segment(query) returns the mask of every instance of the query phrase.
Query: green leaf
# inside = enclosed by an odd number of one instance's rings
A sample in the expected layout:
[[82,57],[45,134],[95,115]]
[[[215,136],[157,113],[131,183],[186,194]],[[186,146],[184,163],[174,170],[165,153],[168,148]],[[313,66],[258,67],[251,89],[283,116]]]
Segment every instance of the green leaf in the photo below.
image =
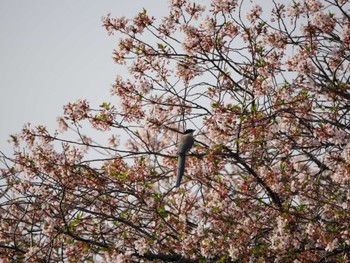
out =
[[145,161],[145,157],[143,156],[141,157],[140,158],[140,162],[139,162],[141,166],[144,165]]
[[308,91],[306,90],[302,90],[301,92],[300,90],[300,95],[305,98],[307,98],[308,94]]
[[217,263],[223,263],[227,262],[228,257],[226,255],[220,258],[220,259],[215,262]]
[[102,121],[106,120],[105,119],[105,116],[103,115],[100,115],[96,116],[96,119]]
[[159,49],[160,49],[164,50],[165,46],[163,44],[159,43],[157,43]]
[[282,163],[281,161],[280,166],[279,168],[282,173],[285,171],[285,167],[286,167],[285,163]]
[[301,204],[300,205],[296,207],[296,210],[299,212],[303,212],[305,210],[306,206],[307,205]]
[[158,203],[160,202],[160,198],[158,193],[154,193],[152,194],[151,195],[151,196],[157,204]]
[[279,99],[281,100],[278,100],[277,104],[278,102],[278,105],[285,105],[285,101],[283,99]]
[[104,102],[103,101],[102,105],[99,106],[108,110],[109,108],[110,110],[110,107],[111,103],[109,102],[110,103]]
[[85,245],[87,246],[83,247],[82,251],[85,252],[89,250],[90,248],[90,246],[89,245]]
[[74,220],[69,223],[69,228],[73,228],[78,225],[80,224],[80,220]]
[[157,207],[157,212],[158,212],[160,216],[164,218],[168,216],[168,214],[164,207],[159,207],[158,209]]
[[218,107],[219,103],[217,102],[213,102],[215,103],[211,103],[213,104],[211,105],[213,109],[219,108]]
[[218,207],[214,207],[212,208],[213,212],[219,212],[220,210],[220,208]]
[[251,112],[257,112],[257,106],[254,102],[251,107]]
[[258,27],[261,28],[264,26],[265,26],[266,22],[262,21],[263,22],[259,22]]

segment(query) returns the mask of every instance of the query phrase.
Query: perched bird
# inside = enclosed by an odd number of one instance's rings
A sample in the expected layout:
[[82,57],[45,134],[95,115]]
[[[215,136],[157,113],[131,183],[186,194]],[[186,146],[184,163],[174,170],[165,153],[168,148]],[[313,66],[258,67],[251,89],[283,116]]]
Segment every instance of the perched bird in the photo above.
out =
[[187,129],[182,136],[179,141],[178,150],[178,155],[177,174],[176,187],[179,187],[184,173],[186,153],[189,151],[193,144],[194,143],[194,139],[193,134],[195,130],[191,129]]

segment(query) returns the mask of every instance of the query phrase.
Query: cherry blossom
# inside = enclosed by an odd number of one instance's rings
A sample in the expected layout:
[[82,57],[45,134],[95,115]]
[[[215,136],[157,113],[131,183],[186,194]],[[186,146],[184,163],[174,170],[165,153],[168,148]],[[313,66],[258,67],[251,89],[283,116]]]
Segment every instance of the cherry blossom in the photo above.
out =
[[[88,102],[82,98],[63,107],[63,116],[57,118],[58,130],[53,132],[43,125],[25,124],[20,132],[9,137],[13,147],[13,156],[1,155],[0,259],[5,262],[69,261],[74,262],[281,262],[349,262],[350,157],[349,30],[349,2],[336,0],[268,1],[262,5],[256,1],[213,0],[205,4],[188,0],[173,0],[168,3],[169,11],[166,17],[153,17],[151,10],[139,10],[134,17],[114,17],[111,13],[102,18],[102,26],[117,41],[112,60],[126,69],[129,74],[116,77],[110,91],[110,102]],[[181,133],[187,128],[194,128],[196,140],[186,159],[185,175],[180,188],[174,188],[177,159],[177,146]]]

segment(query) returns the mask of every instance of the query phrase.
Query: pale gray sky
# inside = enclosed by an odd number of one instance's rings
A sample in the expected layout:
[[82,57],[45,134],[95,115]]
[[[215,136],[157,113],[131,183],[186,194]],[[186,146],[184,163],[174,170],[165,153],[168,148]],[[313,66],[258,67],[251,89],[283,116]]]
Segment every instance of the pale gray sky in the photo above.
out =
[[62,106],[79,98],[85,98],[95,106],[104,101],[113,101],[109,95],[110,86],[113,82],[116,74],[121,74],[121,70],[112,61],[112,51],[116,44],[117,36],[109,36],[102,27],[101,17],[110,12],[115,16],[121,16],[132,17],[145,7],[149,14],[159,17],[167,13],[167,0],[133,0],[129,1],[117,0],[26,0],[0,0],[0,106],[0,150],[10,154],[11,148],[7,142],[10,134],[19,132],[25,122],[30,122],[34,125],[41,124],[45,125],[52,129],[56,129],[56,117],[63,114]]

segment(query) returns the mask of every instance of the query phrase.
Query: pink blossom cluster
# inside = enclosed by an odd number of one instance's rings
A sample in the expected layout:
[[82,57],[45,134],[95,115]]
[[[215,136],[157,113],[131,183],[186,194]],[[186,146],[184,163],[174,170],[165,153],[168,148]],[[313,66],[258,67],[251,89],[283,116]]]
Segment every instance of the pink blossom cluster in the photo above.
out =
[[246,14],[248,21],[253,24],[254,23],[255,23],[262,13],[262,7],[258,5],[254,5],[252,9],[249,13]]
[[229,14],[235,10],[238,4],[238,1],[234,0],[212,0],[211,3],[211,10],[213,13],[214,14],[222,13],[223,14]]
[[123,29],[127,26],[128,22],[128,21],[124,16],[119,18],[111,18],[111,14],[109,13],[104,17],[102,19],[103,27],[107,30],[109,34],[113,34],[114,30],[118,30]]
[[333,17],[333,14],[331,13],[326,14],[326,13],[319,11],[315,13],[313,19],[314,19],[313,22],[323,33],[331,34],[333,32],[336,25],[336,21]]
[[[105,16],[102,23],[108,33],[121,35],[112,56],[115,62],[126,68],[129,76],[117,76],[110,92],[117,104],[103,102],[96,110],[84,99],[64,105],[64,116],[57,119],[59,131],[50,132],[44,125],[25,125],[19,134],[11,136],[14,152],[13,156],[1,155],[0,200],[0,260],[7,262],[91,262],[101,259],[107,262],[324,262],[348,262],[350,258],[350,189],[350,156],[349,27],[349,1],[304,0],[296,1],[272,1],[258,7],[258,1],[212,0],[206,9],[201,3],[187,0],[170,0],[168,16],[154,19],[145,8],[132,18]],[[177,166],[177,146],[185,128],[195,128],[195,143],[186,156],[185,171],[180,187],[174,188]],[[84,127],[85,122],[92,126],[92,131],[105,131],[102,143]]]
[[89,103],[85,100],[80,99],[73,103],[69,103],[65,106],[64,107],[64,115],[66,120],[68,120],[79,121],[84,119],[87,117],[89,109]]

